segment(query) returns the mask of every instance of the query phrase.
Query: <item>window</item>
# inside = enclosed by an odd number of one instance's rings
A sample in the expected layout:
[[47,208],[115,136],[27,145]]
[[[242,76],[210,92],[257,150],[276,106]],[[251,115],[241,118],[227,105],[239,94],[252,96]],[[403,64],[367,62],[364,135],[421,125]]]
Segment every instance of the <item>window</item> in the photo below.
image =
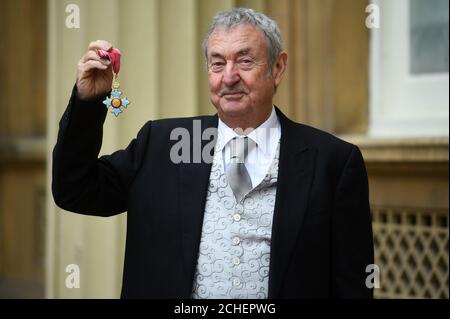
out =
[[449,46],[449,20],[448,16],[449,4],[448,0],[379,0],[372,2],[380,6],[380,29],[371,29],[370,99],[370,120],[369,135],[374,136],[448,136],[449,96],[449,66],[448,62]]

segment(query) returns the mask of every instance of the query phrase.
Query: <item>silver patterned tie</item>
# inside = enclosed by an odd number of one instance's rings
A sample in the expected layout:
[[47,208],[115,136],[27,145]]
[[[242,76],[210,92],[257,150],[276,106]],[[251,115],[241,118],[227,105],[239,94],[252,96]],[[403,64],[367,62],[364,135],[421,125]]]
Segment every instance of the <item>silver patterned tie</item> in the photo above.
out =
[[248,137],[240,138],[234,137],[230,142],[230,162],[226,171],[227,180],[233,192],[238,203],[239,203],[244,196],[252,189],[252,183],[249,175],[244,163],[245,162],[245,158],[248,152]]

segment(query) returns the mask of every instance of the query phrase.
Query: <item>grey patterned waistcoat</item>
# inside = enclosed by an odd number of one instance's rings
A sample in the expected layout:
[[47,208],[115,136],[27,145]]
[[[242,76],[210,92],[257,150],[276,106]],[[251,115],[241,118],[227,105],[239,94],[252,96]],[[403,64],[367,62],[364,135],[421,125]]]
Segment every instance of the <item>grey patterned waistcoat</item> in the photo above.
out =
[[268,292],[268,280],[272,224],[275,201],[278,171],[279,143],[278,144],[274,159],[263,181],[252,190],[240,203],[236,203],[233,193],[227,181],[221,153],[216,151],[213,160],[208,189],[198,258],[192,293],[192,298],[249,298],[254,299],[267,298]]

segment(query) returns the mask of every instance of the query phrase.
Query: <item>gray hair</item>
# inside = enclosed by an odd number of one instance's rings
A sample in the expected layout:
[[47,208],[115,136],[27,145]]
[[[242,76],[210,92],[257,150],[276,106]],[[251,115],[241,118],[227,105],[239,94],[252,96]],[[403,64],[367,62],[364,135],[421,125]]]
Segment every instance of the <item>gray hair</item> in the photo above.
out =
[[268,53],[268,64],[271,69],[282,50],[282,38],[280,30],[276,22],[267,16],[252,9],[242,8],[235,8],[229,11],[219,12],[214,18],[204,39],[202,44],[205,56],[206,64],[208,67],[208,56],[207,47],[210,36],[218,27],[223,27],[228,30],[243,24],[249,24],[261,30],[264,34],[267,41]]

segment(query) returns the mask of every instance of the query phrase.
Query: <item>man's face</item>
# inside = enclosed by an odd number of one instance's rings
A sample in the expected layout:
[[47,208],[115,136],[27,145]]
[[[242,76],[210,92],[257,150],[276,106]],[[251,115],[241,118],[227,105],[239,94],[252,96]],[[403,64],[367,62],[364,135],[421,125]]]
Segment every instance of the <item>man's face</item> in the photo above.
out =
[[230,119],[242,117],[257,118],[266,117],[270,114],[274,92],[274,88],[278,81],[276,77],[271,76],[271,69],[269,71],[267,42],[262,31],[250,25],[244,24],[228,30],[222,28],[216,29],[211,35],[208,42],[208,72],[211,101],[218,111],[220,117]]

